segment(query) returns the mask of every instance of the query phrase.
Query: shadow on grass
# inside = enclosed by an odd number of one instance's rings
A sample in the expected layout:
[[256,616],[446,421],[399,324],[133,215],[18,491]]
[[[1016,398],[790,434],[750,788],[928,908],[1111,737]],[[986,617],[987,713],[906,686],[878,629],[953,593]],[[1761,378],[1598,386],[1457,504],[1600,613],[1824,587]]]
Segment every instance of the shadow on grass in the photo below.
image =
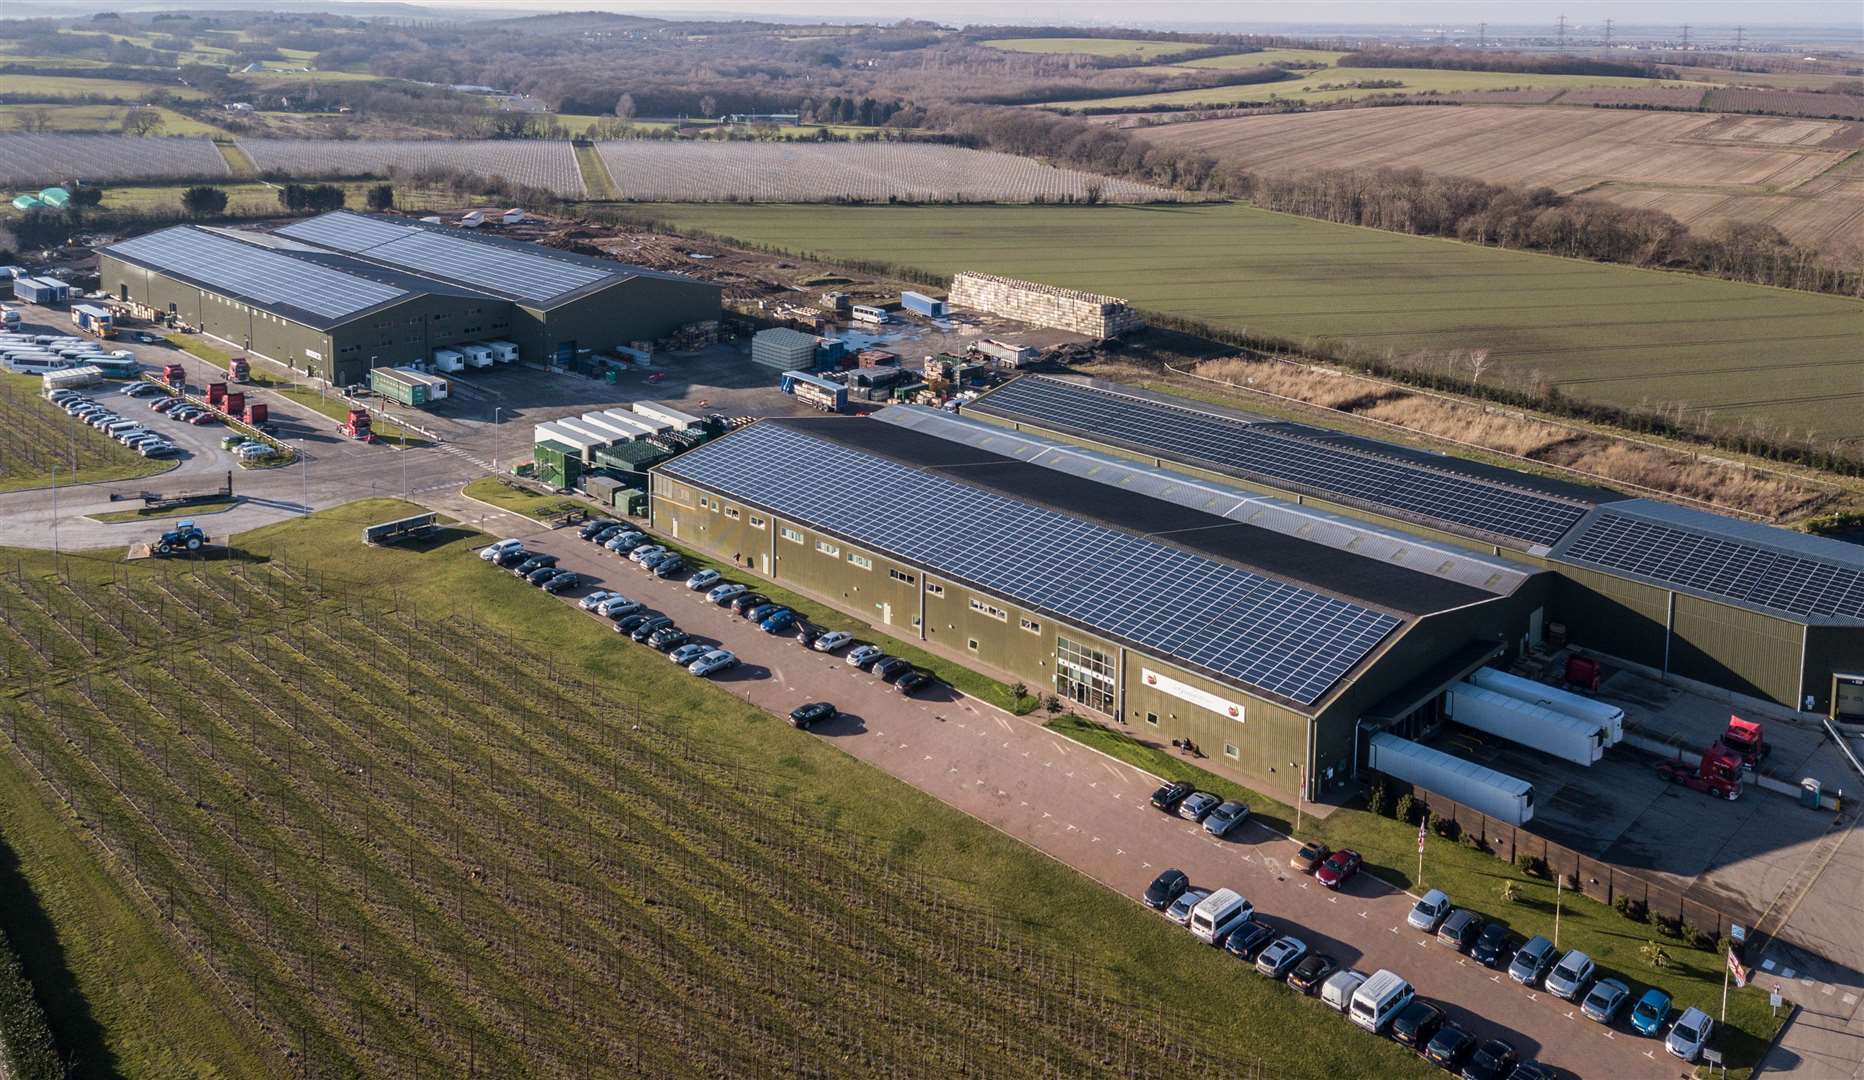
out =
[[21,872],[18,856],[4,838],[0,838],[0,927],[13,946],[41,1004],[70,1076],[119,1076],[118,1063],[69,966],[56,929],[39,902],[37,894]]

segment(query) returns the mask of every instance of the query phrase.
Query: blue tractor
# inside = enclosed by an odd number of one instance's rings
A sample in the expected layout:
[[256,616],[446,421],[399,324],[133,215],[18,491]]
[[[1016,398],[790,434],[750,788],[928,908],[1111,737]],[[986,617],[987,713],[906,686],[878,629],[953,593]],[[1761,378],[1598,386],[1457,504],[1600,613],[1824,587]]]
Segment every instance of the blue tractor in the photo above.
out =
[[161,556],[168,556],[183,552],[191,553],[198,552],[207,542],[208,536],[190,520],[180,520],[174,529],[165,531],[153,548],[154,554]]

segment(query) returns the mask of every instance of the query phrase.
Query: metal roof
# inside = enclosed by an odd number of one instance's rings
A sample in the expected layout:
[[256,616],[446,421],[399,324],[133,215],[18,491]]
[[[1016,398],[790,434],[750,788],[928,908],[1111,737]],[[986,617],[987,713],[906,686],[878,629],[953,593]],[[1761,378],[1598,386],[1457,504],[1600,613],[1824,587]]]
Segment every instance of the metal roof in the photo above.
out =
[[261,247],[209,230],[183,224],[140,236],[101,248],[101,254],[118,258],[307,325],[325,329],[416,294],[401,284],[382,280],[368,272],[370,267],[350,261],[332,262]]

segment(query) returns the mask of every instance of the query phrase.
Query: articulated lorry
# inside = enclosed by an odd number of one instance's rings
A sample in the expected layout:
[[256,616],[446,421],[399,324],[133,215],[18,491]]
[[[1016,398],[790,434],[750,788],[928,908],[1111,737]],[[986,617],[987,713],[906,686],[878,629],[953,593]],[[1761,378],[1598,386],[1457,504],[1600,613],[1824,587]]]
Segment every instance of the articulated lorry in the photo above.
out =
[[1577,764],[1589,766],[1603,756],[1604,730],[1595,722],[1576,718],[1465,682],[1450,686],[1446,699],[1446,715],[1455,722]]
[[1372,769],[1452,799],[1490,816],[1517,826],[1525,824],[1533,817],[1534,790],[1530,783],[1475,763],[1461,759],[1386,732],[1371,735],[1367,761]]
[[1605,731],[1605,745],[1609,747],[1623,741],[1625,711],[1619,707],[1490,667],[1482,667],[1471,675],[1468,681],[1480,687],[1582,720],[1597,721]]

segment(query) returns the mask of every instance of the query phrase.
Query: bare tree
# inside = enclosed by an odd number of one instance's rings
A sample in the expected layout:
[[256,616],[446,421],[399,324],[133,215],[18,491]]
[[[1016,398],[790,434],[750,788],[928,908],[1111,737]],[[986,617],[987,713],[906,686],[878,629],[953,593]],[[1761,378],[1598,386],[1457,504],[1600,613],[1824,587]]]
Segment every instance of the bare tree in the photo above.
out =
[[1465,363],[1469,370],[1471,386],[1475,387],[1489,367],[1491,358],[1490,352],[1486,349],[1475,349],[1469,351],[1465,359]]
[[21,130],[29,132],[41,133],[49,130],[51,123],[51,115],[48,109],[38,107],[21,110],[16,116],[16,122]]
[[702,97],[700,104],[700,111],[702,115],[709,118],[716,115],[718,107],[716,98],[709,94]]
[[625,93],[620,96],[614,109],[615,116],[620,119],[627,120],[634,118],[637,113],[637,107],[632,95]]
[[121,122],[121,130],[128,135],[143,137],[150,135],[162,126],[163,118],[157,110],[148,108],[132,108],[126,112]]

